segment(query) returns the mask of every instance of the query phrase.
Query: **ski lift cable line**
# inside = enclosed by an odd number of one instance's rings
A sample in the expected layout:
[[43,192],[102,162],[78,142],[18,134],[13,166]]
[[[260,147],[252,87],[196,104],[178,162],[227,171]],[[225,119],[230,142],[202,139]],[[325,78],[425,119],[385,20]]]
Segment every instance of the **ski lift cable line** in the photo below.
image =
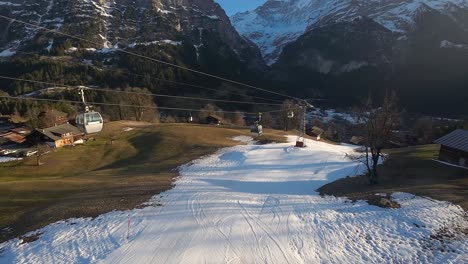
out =
[[[181,82],[170,80],[155,77],[151,76],[146,76],[139,74],[133,73],[128,71],[124,71],[120,69],[116,69],[100,68],[96,66],[83,63],[75,62],[71,62],[74,64],[92,67],[98,70],[119,73],[145,78],[148,78],[159,81],[176,84],[183,86],[195,88],[212,91],[216,92],[220,92],[220,90],[218,89],[197,85]],[[250,97],[250,98],[257,99],[274,102],[281,103],[281,101],[271,99],[262,97],[255,96],[229,91],[222,91],[224,93],[232,94],[234,95]],[[31,55],[39,55],[38,53],[30,52],[16,51],[16,53]],[[59,61],[71,63],[67,60],[57,60]],[[53,57],[49,55],[48,57]]]
[[99,88],[95,88],[76,86],[67,85],[52,83],[40,81],[31,80],[19,78],[15,78],[6,76],[1,76],[0,74],[0,79],[12,80],[25,82],[42,84],[49,85],[55,87],[64,87],[76,89],[81,88],[88,90],[93,90],[97,91],[117,93],[134,94],[151,96],[156,97],[173,98],[177,99],[196,100],[203,101],[220,102],[237,104],[260,105],[265,105],[278,106],[282,104],[252,102],[237,101],[229,100],[203,98],[184,96],[180,96],[160,94],[149,93],[139,92],[125,91],[105,89]]
[[[206,110],[200,109],[178,108],[174,107],[170,107],[148,106],[142,106],[122,104],[110,103],[100,103],[94,102],[91,104],[95,105],[112,106],[125,107],[140,108],[151,109],[174,110],[178,111],[201,112]],[[59,102],[77,104],[83,104],[83,101],[66,100],[60,99],[53,99],[39,98],[31,97],[9,96],[0,96],[0,99],[7,99],[36,101],[47,102]],[[258,112],[253,112],[231,111],[218,110],[214,110],[210,112],[221,113],[228,113],[233,114],[240,113],[247,114],[251,115],[258,114]],[[276,110],[270,112],[272,113],[276,112]],[[269,113],[267,110],[263,113]]]
[[[146,56],[136,53],[120,48],[115,48],[115,50],[124,53],[134,56],[146,59],[165,65],[177,68],[209,77],[220,80],[243,86],[265,92],[278,95],[284,97],[297,100],[300,99],[295,97],[281,93],[272,91],[247,84],[211,74],[201,71],[192,69],[187,67],[181,66],[168,62]],[[103,44],[97,42],[80,37],[61,32],[61,31],[51,29],[16,19],[2,15],[0,17],[8,20],[40,29],[53,33],[61,35],[79,40],[95,45],[99,46]]]

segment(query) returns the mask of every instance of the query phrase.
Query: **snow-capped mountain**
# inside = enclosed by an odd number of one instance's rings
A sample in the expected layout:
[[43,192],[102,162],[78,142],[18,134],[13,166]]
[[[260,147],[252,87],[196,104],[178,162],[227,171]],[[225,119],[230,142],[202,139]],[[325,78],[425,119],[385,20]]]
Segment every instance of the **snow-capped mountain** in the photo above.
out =
[[[315,94],[343,98],[340,103],[352,103],[351,98],[361,98],[369,95],[369,91],[380,99],[387,91],[396,90],[405,108],[415,111],[439,113],[467,113],[466,107],[461,107],[468,99],[468,92],[466,88],[468,63],[468,9],[453,6],[439,10],[429,7],[426,3],[414,8],[411,16],[404,16],[409,19],[379,21],[368,16],[358,16],[348,19],[322,20],[310,26],[296,39],[286,44],[271,68],[269,77],[283,83],[298,95],[311,97]],[[391,17],[383,14],[379,17]]]
[[430,10],[434,10],[443,13],[467,27],[468,18],[460,16],[462,10],[468,10],[468,1],[464,0],[269,0],[263,5],[252,11],[237,14],[230,18],[232,23],[240,33],[258,45],[267,64],[273,64],[279,57],[284,47],[289,43],[293,42],[307,31],[333,23],[353,20],[359,17],[368,17],[391,31],[404,34],[413,30],[418,14]]
[[[112,47],[133,48],[137,46],[189,44],[193,46],[198,57],[203,47],[208,45],[205,41],[216,39],[230,48],[230,52],[238,56],[239,61],[247,61],[252,65],[262,64],[257,48],[239,35],[220,6],[212,0],[70,0],[64,1],[52,0],[10,0],[0,2],[0,14],[51,29],[55,29],[90,40],[97,44],[92,44],[71,39],[74,50],[85,49],[89,52],[94,49],[104,51],[112,51]],[[35,28],[0,18],[0,53],[6,56],[13,55],[16,49],[33,51],[42,50],[52,51],[64,43],[64,38]]]

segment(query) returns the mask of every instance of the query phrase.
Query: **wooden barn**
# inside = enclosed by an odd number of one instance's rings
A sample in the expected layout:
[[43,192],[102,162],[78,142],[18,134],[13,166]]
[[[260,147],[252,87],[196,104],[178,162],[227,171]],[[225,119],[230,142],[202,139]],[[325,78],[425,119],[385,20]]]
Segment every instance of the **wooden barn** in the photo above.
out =
[[447,135],[443,137],[436,140],[435,143],[441,145],[439,156],[439,160],[450,163],[456,165],[466,167],[468,168],[468,130],[458,129]]

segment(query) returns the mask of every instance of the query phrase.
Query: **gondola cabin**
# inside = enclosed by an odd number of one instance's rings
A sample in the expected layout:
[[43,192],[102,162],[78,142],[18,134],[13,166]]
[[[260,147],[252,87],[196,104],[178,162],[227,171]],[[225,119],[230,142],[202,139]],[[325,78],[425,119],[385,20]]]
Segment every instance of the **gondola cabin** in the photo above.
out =
[[251,126],[251,134],[253,137],[257,137],[262,135],[263,131],[262,126],[258,124],[255,124]]
[[93,134],[101,132],[103,128],[103,119],[99,112],[90,111],[90,112],[79,113],[76,118],[76,124],[77,126],[80,130],[81,131],[86,134]]

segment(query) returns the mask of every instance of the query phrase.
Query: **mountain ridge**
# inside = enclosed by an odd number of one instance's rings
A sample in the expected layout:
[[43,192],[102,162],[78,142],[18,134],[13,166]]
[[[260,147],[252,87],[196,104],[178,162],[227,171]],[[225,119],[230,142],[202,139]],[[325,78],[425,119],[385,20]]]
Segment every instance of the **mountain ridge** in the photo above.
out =
[[[230,47],[234,53],[238,54],[240,60],[249,61],[249,64],[261,67],[262,61],[258,57],[256,47],[239,35],[220,6],[213,1],[191,0],[141,0],[137,1],[129,0],[89,0],[67,1],[43,0],[36,1],[28,0],[12,0],[12,2],[1,2],[0,9],[1,14],[26,22],[57,30],[89,40],[100,45],[95,45],[85,41],[78,44],[84,48],[92,48],[111,52],[114,47],[125,48],[133,47],[139,43],[150,45],[157,41],[165,41],[158,44],[171,44],[189,40],[197,51],[203,44],[204,31],[216,31],[220,39]],[[52,34],[16,23],[8,22],[3,19],[0,22],[0,45],[3,50],[27,49],[30,43],[36,51],[39,48],[50,50],[57,45]]]
[[414,0],[408,1],[400,0],[396,1],[392,0],[375,1],[353,0],[344,1],[332,0],[269,0],[263,5],[254,10],[237,14],[231,17],[231,21],[238,31],[258,45],[268,65],[272,65],[279,57],[284,47],[308,31],[333,23],[344,21],[350,21],[361,16],[368,17],[390,30],[403,35],[413,30],[415,22],[414,20],[418,13],[428,9],[433,9],[449,15],[452,19],[457,20],[466,28],[467,20],[453,15],[462,10],[468,10],[468,2],[460,0]]

